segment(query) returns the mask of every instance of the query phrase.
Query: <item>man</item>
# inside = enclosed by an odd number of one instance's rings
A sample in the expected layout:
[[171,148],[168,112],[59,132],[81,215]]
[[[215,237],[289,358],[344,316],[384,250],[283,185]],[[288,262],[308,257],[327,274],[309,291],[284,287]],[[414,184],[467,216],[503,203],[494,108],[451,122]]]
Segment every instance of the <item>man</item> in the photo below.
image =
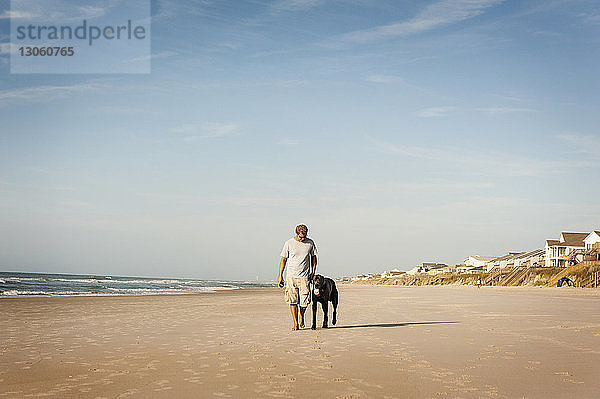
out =
[[285,295],[285,302],[290,305],[293,322],[292,330],[297,330],[304,327],[304,315],[307,307],[310,302],[310,296],[309,281],[315,273],[317,264],[317,250],[314,242],[307,237],[308,230],[307,226],[301,224],[296,227],[295,231],[296,235],[285,242],[281,254],[281,259],[279,267],[278,282],[281,287],[284,281],[283,272],[287,265]]

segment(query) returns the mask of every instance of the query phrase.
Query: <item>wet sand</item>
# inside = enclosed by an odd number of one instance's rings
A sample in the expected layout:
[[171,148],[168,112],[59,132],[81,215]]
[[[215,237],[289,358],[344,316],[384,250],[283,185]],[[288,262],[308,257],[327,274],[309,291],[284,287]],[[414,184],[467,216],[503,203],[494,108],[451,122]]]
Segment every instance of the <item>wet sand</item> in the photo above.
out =
[[0,398],[44,397],[67,398],[203,398],[212,397],[255,398],[276,397],[372,398],[600,398],[600,290],[510,287],[414,287],[341,285],[338,327],[321,330],[322,312],[318,316],[318,330],[291,331],[289,309],[283,302],[281,289],[261,289],[179,296],[35,298],[0,298]]

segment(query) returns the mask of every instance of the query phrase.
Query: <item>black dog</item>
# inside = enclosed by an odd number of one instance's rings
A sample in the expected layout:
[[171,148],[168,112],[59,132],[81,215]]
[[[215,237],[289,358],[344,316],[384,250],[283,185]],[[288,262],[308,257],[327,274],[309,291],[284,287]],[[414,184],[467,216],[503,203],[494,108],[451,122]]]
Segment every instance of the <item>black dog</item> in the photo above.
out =
[[323,328],[328,328],[328,304],[331,300],[333,307],[333,313],[332,324],[336,325],[336,314],[338,302],[338,291],[333,279],[325,277],[321,275],[314,275],[312,282],[313,282],[313,288],[311,296],[312,302],[312,329],[316,330],[316,324],[317,302],[320,302],[324,313]]

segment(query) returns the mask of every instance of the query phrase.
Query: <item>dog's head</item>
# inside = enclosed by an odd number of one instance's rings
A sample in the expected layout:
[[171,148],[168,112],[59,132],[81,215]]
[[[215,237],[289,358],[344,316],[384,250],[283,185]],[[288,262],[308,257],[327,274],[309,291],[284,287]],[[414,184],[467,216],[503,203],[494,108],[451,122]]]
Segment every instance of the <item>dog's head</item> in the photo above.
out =
[[325,284],[325,280],[323,276],[316,273],[313,277],[313,286],[314,286],[313,290],[314,294],[318,296],[320,293],[321,287]]

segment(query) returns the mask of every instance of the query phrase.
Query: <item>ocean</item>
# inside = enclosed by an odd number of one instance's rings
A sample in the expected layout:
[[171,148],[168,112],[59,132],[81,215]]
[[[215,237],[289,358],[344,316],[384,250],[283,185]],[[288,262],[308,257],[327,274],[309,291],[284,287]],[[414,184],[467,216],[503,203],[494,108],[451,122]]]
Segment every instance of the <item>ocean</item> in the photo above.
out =
[[9,272],[0,272],[0,298],[15,297],[48,296],[99,296],[132,295],[191,294],[260,287],[275,287],[275,282],[202,280],[198,279],[179,279],[88,275],[52,274]]

